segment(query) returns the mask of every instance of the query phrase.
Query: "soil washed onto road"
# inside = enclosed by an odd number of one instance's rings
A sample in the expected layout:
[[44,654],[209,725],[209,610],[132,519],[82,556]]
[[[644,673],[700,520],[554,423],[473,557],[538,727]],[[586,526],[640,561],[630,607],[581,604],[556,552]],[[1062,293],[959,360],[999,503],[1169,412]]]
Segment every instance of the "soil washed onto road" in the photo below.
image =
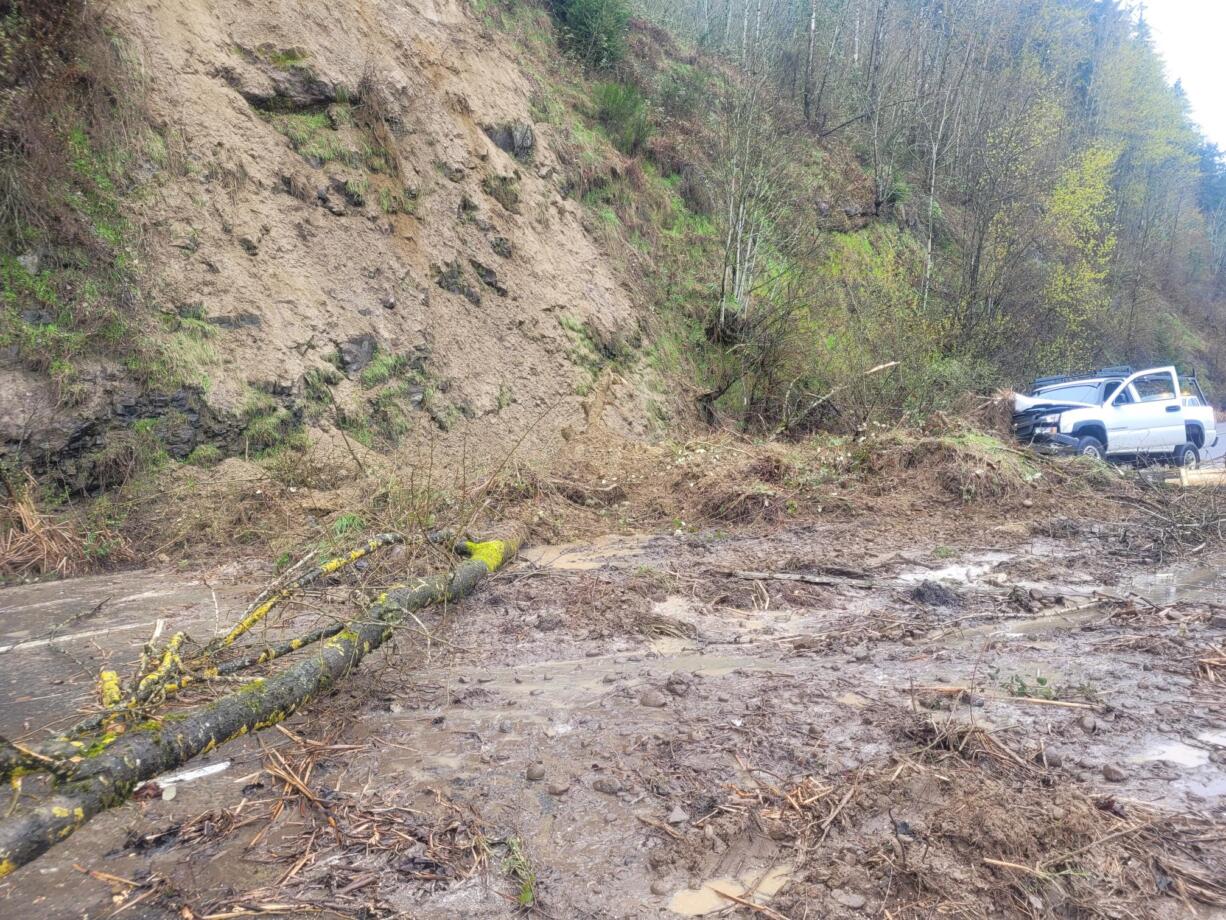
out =
[[[400,629],[397,656],[374,655],[339,692],[283,726],[194,760],[185,771],[160,779],[0,886],[3,917],[167,917],[312,916],[445,918],[518,916],[526,906],[552,918],[1055,916],[1222,917],[1226,758],[1226,583],[1220,558],[1164,567],[1130,568],[1094,537],[1035,535],[1026,525],[1000,524],[970,548],[953,535],[925,545],[843,524],[798,526],[765,535],[708,531],[532,547],[473,598]],[[261,588],[265,572],[234,564],[186,576],[153,571],[4,589],[0,661],[10,705],[0,714],[0,736],[18,739],[90,697],[100,664],[127,669],[155,623],[208,636]],[[339,580],[303,600],[301,617],[344,611],[354,586]],[[102,603],[105,613],[55,626]]]

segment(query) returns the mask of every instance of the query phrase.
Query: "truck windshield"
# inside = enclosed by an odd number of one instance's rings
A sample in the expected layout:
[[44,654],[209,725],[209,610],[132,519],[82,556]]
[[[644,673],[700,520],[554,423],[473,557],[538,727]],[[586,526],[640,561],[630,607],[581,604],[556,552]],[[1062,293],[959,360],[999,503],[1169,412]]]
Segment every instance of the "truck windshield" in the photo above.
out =
[[1100,403],[1099,391],[1099,384],[1077,384],[1044,389],[1035,395],[1051,401],[1079,403],[1093,405]]

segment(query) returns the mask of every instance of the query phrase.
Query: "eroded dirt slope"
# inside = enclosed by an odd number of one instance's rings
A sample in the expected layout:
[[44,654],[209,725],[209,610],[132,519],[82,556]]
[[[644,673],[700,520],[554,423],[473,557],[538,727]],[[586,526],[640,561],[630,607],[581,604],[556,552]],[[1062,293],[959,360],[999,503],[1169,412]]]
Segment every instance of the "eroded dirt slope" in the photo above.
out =
[[[545,451],[558,444],[560,431],[581,421],[579,393],[592,386],[591,349],[614,351],[635,339],[638,323],[627,292],[582,225],[580,204],[564,196],[565,175],[551,146],[550,125],[535,124],[530,109],[535,84],[508,37],[483,28],[465,2],[354,0],[321,5],[283,0],[122,2],[112,4],[112,18],[136,67],[147,77],[154,126],[166,149],[141,200],[131,202],[146,256],[143,271],[149,299],[176,322],[203,325],[177,357],[204,388],[208,405],[241,420],[259,390],[290,413],[329,428],[335,401],[358,429],[369,426],[385,451],[391,441],[454,440],[466,428],[470,451],[498,453],[549,410],[523,449]],[[84,437],[71,421],[129,407],[135,397],[120,373],[94,368],[81,407],[55,415],[53,392],[33,375],[10,368],[7,432],[62,456]],[[632,400],[611,401],[606,420],[621,430],[640,430],[643,422]],[[171,438],[172,454],[225,432],[204,431]],[[390,371],[358,383],[372,360]],[[196,405],[160,407],[198,416]]]

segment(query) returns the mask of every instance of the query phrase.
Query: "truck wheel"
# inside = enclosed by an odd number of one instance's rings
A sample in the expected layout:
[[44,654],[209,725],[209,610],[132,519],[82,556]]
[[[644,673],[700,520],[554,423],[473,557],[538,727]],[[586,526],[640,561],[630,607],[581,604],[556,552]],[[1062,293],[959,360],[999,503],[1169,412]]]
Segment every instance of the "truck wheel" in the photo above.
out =
[[1177,467],[1192,469],[1198,467],[1200,459],[1198,450],[1193,444],[1187,443],[1177,448],[1174,455],[1174,462]]
[[1076,453],[1080,456],[1089,457],[1098,460],[1105,460],[1105,447],[1102,442],[1096,438],[1087,436],[1080,439],[1076,446]]

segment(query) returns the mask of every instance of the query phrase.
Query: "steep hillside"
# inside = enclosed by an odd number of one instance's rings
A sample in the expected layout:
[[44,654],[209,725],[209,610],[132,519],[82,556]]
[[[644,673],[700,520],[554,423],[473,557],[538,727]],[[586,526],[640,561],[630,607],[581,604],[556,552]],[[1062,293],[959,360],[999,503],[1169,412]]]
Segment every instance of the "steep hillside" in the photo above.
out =
[[[529,107],[535,85],[505,37],[483,27],[465,4],[352,2],[321,7],[291,2],[167,2],[114,3],[108,14],[129,60],[145,76],[146,115],[158,148],[132,167],[140,175],[121,205],[132,224],[145,312],[134,319],[138,335],[157,340],[171,367],[151,384],[98,350],[71,355],[71,372],[40,367],[37,347],[13,347],[4,362],[3,435],[11,452],[20,440],[36,467],[68,469],[85,488],[97,483],[96,458],[107,451],[107,428],[176,416],[162,438],[180,460],[199,449],[249,455],[274,447],[298,427],[343,428],[357,447],[437,449],[458,456],[461,437],[470,455],[499,455],[531,427],[528,452],[556,448],[563,428],[583,425],[581,405],[600,359],[637,338],[638,319],[618,274],[585,232],[580,204],[560,194],[561,170],[547,130],[534,129]],[[58,268],[53,239],[31,246],[20,265],[53,280]],[[46,327],[65,320],[22,302],[15,323]],[[631,399],[607,418],[616,427],[641,430],[643,418]]]
[[510,457],[545,460],[532,475],[599,478],[616,465],[605,449],[719,427],[762,438],[869,439],[892,427],[934,424],[1038,373],[1109,363],[1196,360],[1220,383],[1226,260],[1226,168],[1164,78],[1141,19],[1110,0],[989,0],[955,10],[917,0],[832,0],[760,10],[669,0],[644,5],[637,19],[623,0],[423,0],[313,5],[289,1],[47,3],[0,4],[0,237],[0,457],[10,500],[84,515],[82,543],[91,558],[116,559],[133,538],[148,552],[237,539],[285,548],[350,516],[399,528],[408,509],[428,519],[441,494],[464,493]]

